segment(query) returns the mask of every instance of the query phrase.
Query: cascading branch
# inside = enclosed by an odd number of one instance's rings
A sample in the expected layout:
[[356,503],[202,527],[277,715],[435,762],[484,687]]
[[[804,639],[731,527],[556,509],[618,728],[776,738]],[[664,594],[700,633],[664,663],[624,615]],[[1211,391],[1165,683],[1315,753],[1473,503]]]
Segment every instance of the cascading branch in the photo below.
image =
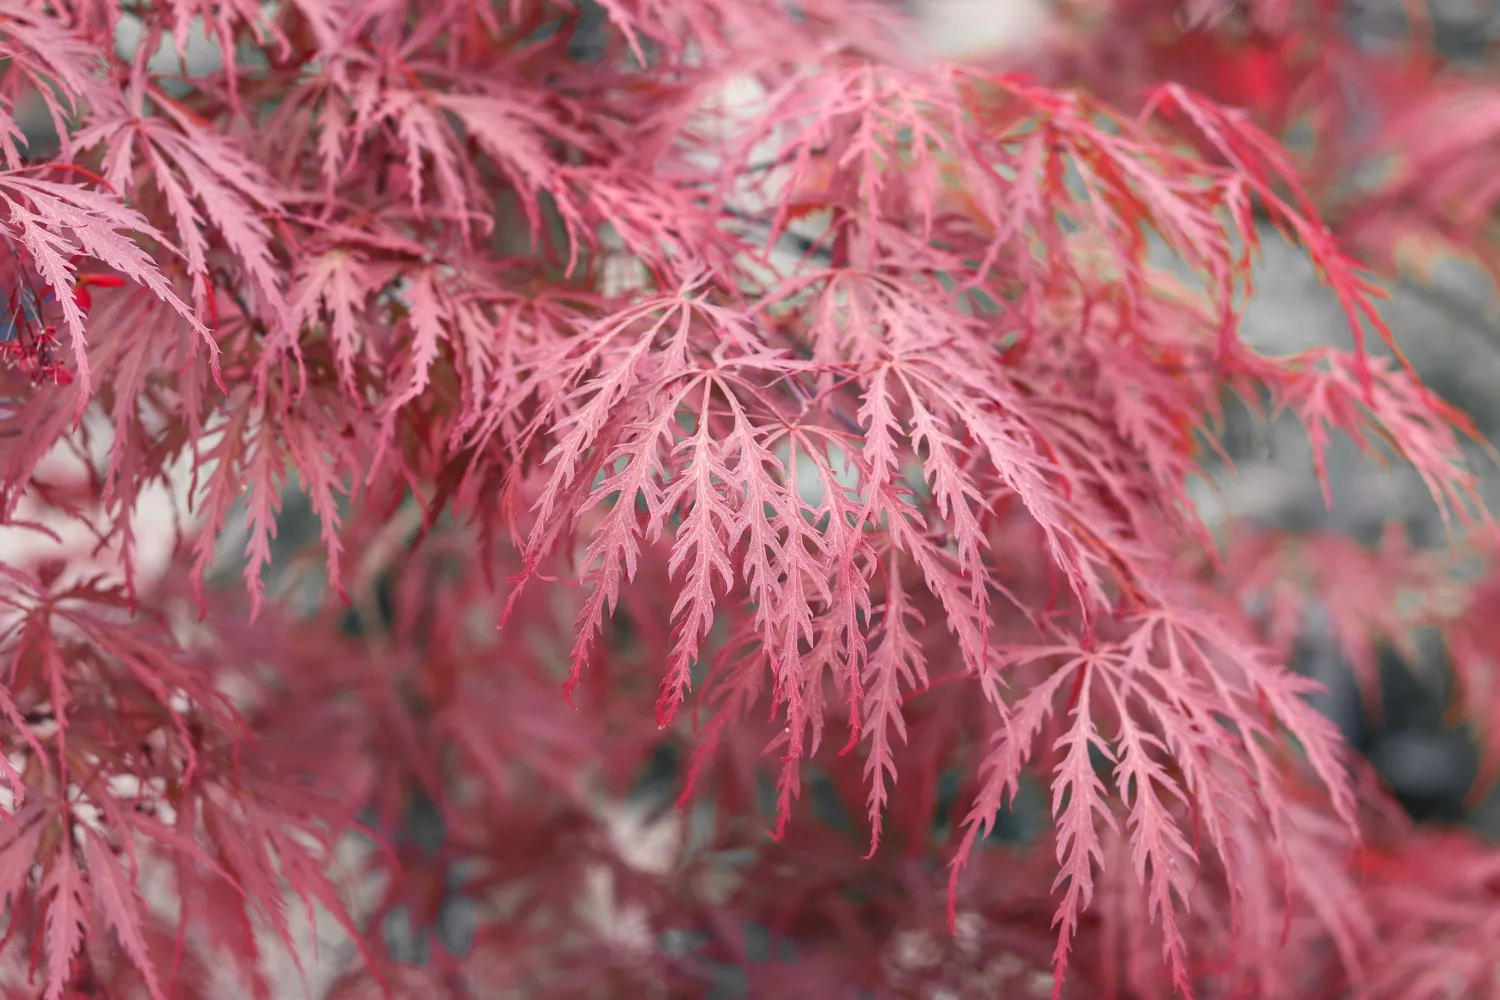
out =
[[[224,975],[270,998],[265,933],[300,948],[285,892],[336,912],[362,955],[330,994],[700,996],[715,961],[744,965],[754,994],[984,995],[1045,971],[1056,995],[1308,995],[1313,988],[1362,981],[1374,932],[1352,864],[1367,803],[1335,730],[1244,613],[1240,583],[1187,493],[1211,451],[1225,391],[1302,418],[1319,461],[1334,430],[1386,442],[1465,526],[1486,528],[1457,436],[1469,428],[1396,362],[1366,354],[1366,328],[1395,348],[1372,303],[1377,291],[1319,220],[1290,160],[1248,117],[1174,84],[1157,87],[1139,115],[1078,91],[904,57],[881,32],[888,15],[853,2],[464,0],[116,3],[0,0],[0,189],[7,289],[0,511],[25,554],[0,564],[8,825],[0,836],[0,894],[10,899],[4,987],[17,996],[225,996]],[[1268,358],[1237,338],[1262,213],[1315,259],[1355,327],[1357,350]],[[655,874],[625,864],[596,802],[625,790],[650,756],[688,746],[681,800],[707,823]],[[980,847],[1030,780],[1050,790],[1045,867]],[[371,828],[388,843],[360,863],[377,885],[357,906],[332,863],[339,838]],[[749,922],[793,942],[796,970],[754,963],[734,935]],[[147,538],[139,523],[167,483],[186,501],[169,542]],[[427,849],[393,834],[419,799],[443,816],[442,845]],[[385,928],[396,913],[418,928],[429,960],[404,963]],[[478,916],[468,944],[431,941],[458,899]],[[318,540],[277,539],[289,494],[316,520]],[[602,871],[622,905],[613,921],[577,904]],[[212,70],[191,76],[178,65],[199,29],[218,47]],[[926,941],[943,959],[906,962],[896,939],[943,927]],[[839,822],[801,792],[810,779],[850,808]],[[229,545],[242,550],[243,586],[223,585]],[[692,954],[657,944],[667,930],[699,936]],[[937,788],[952,775],[962,794],[939,809]]]

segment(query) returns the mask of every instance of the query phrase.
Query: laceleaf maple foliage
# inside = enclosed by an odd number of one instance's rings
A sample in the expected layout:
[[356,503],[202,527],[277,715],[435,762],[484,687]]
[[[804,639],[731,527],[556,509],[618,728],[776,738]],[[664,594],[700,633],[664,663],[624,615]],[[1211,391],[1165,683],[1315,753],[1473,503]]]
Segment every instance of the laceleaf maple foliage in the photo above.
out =
[[[3,566],[7,812],[0,891],[8,900],[4,988],[16,997],[281,995],[269,954],[306,955],[292,909],[331,911],[358,949],[326,995],[700,996],[737,978],[752,996],[1167,996],[1443,995],[1420,951],[1426,929],[1464,935],[1465,983],[1484,989],[1486,885],[1446,903],[1409,831],[1306,697],[1317,687],[1288,667],[1286,635],[1250,613],[1256,593],[1287,601],[1284,539],[1215,538],[1192,501],[1228,397],[1302,419],[1317,457],[1339,432],[1413,464],[1452,522],[1455,546],[1489,530],[1461,444],[1468,422],[1417,382],[1379,318],[1378,287],[1322,219],[1307,170],[1245,111],[1177,82],[1115,92],[912,58],[890,11],[853,2],[483,0],[115,3],[0,0],[6,320],[0,511],[19,546]],[[1351,319],[1356,349],[1267,357],[1237,336],[1263,215],[1311,255]],[[670,756],[684,821],[665,861],[632,858],[605,809]],[[1352,645],[1414,626],[1377,591],[1338,618]],[[1018,798],[1042,788],[1051,821],[1022,848],[997,845]],[[149,558],[140,522],[176,490],[185,500],[166,556]],[[317,538],[277,538],[292,500],[313,517]],[[1483,638],[1473,630],[1469,694],[1486,706]],[[183,68],[193,31],[219,49],[209,71]],[[335,850],[355,837],[376,845],[348,872]],[[1437,576],[1423,559],[1388,554],[1391,573]],[[407,837],[415,813],[437,818],[440,837]],[[1382,559],[1325,542],[1346,569]]]

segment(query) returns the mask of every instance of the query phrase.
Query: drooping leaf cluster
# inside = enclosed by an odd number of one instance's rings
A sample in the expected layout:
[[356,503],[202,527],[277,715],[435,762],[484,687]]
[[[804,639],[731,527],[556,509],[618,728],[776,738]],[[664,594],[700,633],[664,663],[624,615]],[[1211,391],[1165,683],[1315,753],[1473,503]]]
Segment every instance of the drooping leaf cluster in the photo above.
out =
[[[330,913],[358,947],[327,995],[701,996],[733,971],[755,996],[991,996],[1043,986],[1054,995],[1436,996],[1424,933],[1472,935],[1465,982],[1483,983],[1487,931],[1460,918],[1410,854],[1422,839],[1392,815],[1288,661],[1288,603],[1358,572],[1371,593],[1338,607],[1350,653],[1430,624],[1466,637],[1470,703],[1493,715],[1484,634],[1450,602],[1411,612],[1373,580],[1446,580],[1425,558],[1320,541],[1309,570],[1283,538],[1216,537],[1195,502],[1228,402],[1301,419],[1318,465],[1336,433],[1415,466],[1461,543],[1490,531],[1462,445],[1468,420],[1420,385],[1377,310],[1378,287],[1320,215],[1317,176],[1272,137],[1281,125],[1179,82],[1078,86],[913,58],[890,11],[849,0],[502,0],[183,0],[139,6],[92,0],[0,0],[0,268],[8,298],[0,427],[2,776],[10,789],[0,868],[9,915],[1,987],[18,996],[281,996],[274,955],[308,956],[305,914]],[[1350,320],[1355,348],[1269,357],[1237,335],[1264,218],[1310,255]],[[661,857],[639,858],[609,807],[666,754],[683,815]],[[997,846],[1022,797],[1048,803],[1027,853]],[[439,818],[435,838],[406,837],[417,811]],[[1486,906],[1494,886],[1462,883],[1462,906]],[[316,526],[289,539],[285,502]],[[1449,858],[1494,866],[1469,842]]]

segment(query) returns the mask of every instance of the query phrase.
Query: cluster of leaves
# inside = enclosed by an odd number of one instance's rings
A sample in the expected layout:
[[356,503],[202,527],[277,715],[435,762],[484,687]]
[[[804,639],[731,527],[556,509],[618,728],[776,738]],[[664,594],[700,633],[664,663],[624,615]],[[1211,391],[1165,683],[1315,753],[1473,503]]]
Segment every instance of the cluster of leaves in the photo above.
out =
[[[1461,535],[1488,532],[1460,441],[1468,423],[1416,381],[1379,318],[1376,287],[1320,219],[1298,164],[1249,116],[1176,83],[1151,87],[1128,109],[1072,87],[906,58],[884,31],[890,13],[847,1],[300,0],[271,6],[232,0],[0,0],[0,194],[16,362],[1,372],[0,518],[34,543],[0,566],[4,778],[12,798],[0,844],[6,995],[132,997],[278,995],[266,949],[301,944],[288,896],[340,918],[361,955],[330,995],[700,996],[733,969],[755,996],[986,996],[1043,985],[1054,995],[1437,996],[1428,933],[1472,935],[1466,982],[1492,988],[1483,928],[1464,922],[1411,853],[1414,840],[1306,697],[1316,686],[1287,668],[1284,637],[1247,598],[1281,586],[1278,545],[1213,537],[1192,499],[1228,397],[1302,419],[1318,460],[1337,431],[1412,463]],[[1236,336],[1263,215],[1310,253],[1350,317],[1357,349],[1270,358]],[[600,803],[629,792],[650,760],[680,747],[683,824],[665,862],[631,859]],[[996,845],[1009,809],[1037,780],[1049,788],[1052,822],[1028,847],[1043,864]],[[163,570],[149,573],[141,517],[168,486],[183,498]],[[364,902],[335,874],[335,847],[363,829],[380,845],[359,863]],[[316,541],[277,540],[283,496],[296,493],[319,526]],[[437,844],[392,836],[418,802],[442,817]],[[219,51],[209,71],[186,71],[188,38],[201,30]],[[1349,606],[1348,635],[1407,623]],[[1443,857],[1488,872],[1495,863],[1472,844]],[[242,586],[221,586],[229,548],[242,548]],[[418,963],[387,932],[395,920],[415,929]],[[1485,906],[1495,887],[1461,882],[1466,906]],[[444,933],[460,912],[478,914],[463,941]]]
[[[1045,77],[1107,87],[1128,105],[1140,102],[1164,79],[1173,79],[1219,101],[1247,110],[1262,127],[1296,148],[1301,176],[1320,206],[1320,214],[1355,255],[1382,268],[1422,271],[1436,255],[1457,253],[1499,274],[1493,222],[1498,196],[1486,164],[1495,139],[1491,120],[1497,92],[1489,43],[1471,53],[1484,38],[1481,23],[1445,24],[1441,17],[1461,13],[1414,0],[1377,0],[1352,6],[1339,0],[1294,4],[1273,0],[1212,1],[1184,4],[1169,0],[1118,0],[1071,22],[1066,44],[1044,56],[1035,69]],[[1359,16],[1390,23],[1363,39],[1346,28]],[[1464,45],[1443,45],[1444,35],[1468,35]]]

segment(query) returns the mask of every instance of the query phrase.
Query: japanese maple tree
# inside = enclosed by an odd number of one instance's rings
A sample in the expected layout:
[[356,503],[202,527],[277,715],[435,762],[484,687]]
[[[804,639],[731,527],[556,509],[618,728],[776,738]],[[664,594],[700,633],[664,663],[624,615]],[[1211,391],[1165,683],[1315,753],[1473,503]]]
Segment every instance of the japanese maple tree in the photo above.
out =
[[[1076,36],[1033,77],[914,56],[895,11],[853,0],[157,0],[0,0],[1,515],[2,779],[0,894],[8,903],[0,990],[13,997],[278,997],[301,986],[274,973],[280,953],[326,996],[699,997],[737,987],[754,997],[1181,996],[1485,996],[1498,989],[1500,857],[1472,837],[1413,828],[1307,698],[1317,687],[1289,665],[1299,596],[1362,581],[1334,610],[1351,659],[1368,669],[1370,644],[1431,625],[1451,634],[1473,719],[1500,718],[1486,617],[1436,553],[1210,527],[1195,500],[1229,404],[1301,419],[1318,466],[1335,433],[1414,466],[1450,522],[1452,548],[1487,553],[1492,529],[1465,458],[1468,419],[1419,383],[1377,310],[1379,250],[1436,231],[1479,254],[1499,190],[1453,147],[1418,147],[1445,179],[1436,194],[1401,180],[1354,205],[1329,194],[1345,145],[1303,157],[1280,143],[1299,106],[1283,88],[1190,78],[1160,32],[1122,65],[1127,33]],[[1264,219],[1311,257],[1349,318],[1355,348],[1268,356],[1238,336]],[[1131,2],[1089,15],[1232,40],[1250,15],[1283,32],[1296,5]],[[612,806],[627,798],[680,807],[661,850],[642,858]],[[302,912],[336,919],[358,954],[321,974]],[[1416,72],[1444,100],[1461,85],[1404,52],[1369,58],[1371,79]],[[1016,837],[1016,802],[1032,794],[1050,803],[1042,829]],[[1389,135],[1424,124],[1404,105]],[[300,538],[286,507],[317,525]]]

